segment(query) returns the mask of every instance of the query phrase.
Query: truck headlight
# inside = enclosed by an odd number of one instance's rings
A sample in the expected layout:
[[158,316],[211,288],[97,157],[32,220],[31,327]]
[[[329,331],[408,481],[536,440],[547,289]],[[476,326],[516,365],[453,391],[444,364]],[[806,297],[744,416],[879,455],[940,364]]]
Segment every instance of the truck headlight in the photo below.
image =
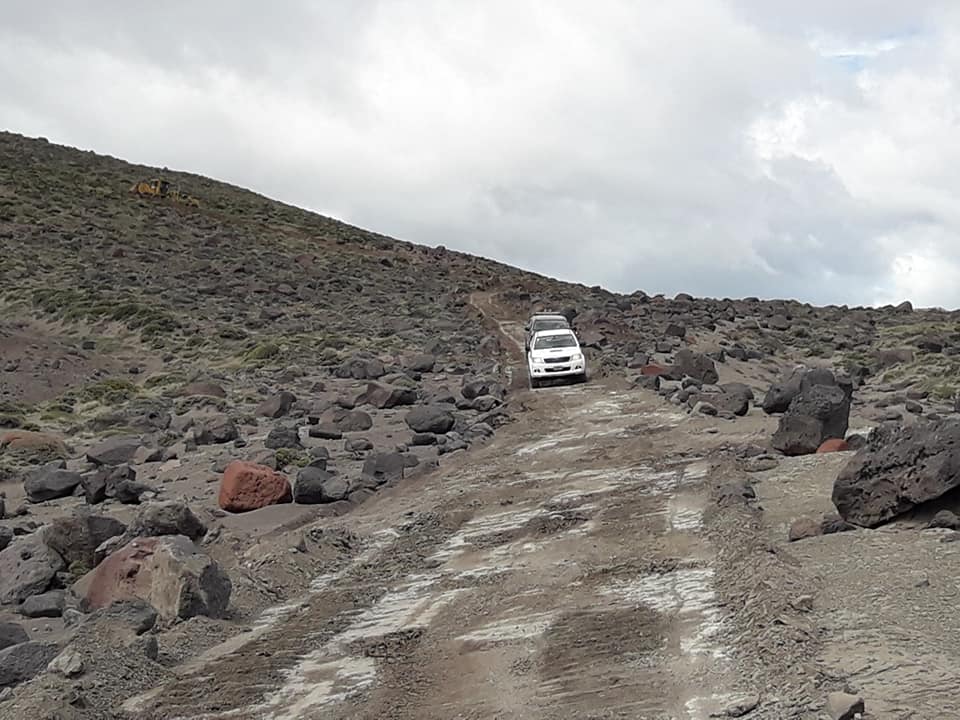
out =
[[572,362],[582,362],[583,360],[583,355],[579,353],[575,353],[570,358]]

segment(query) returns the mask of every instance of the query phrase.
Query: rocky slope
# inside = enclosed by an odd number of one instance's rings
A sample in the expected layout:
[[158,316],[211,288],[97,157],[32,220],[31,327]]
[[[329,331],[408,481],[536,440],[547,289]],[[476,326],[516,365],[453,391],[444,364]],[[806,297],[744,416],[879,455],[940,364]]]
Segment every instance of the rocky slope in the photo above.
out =
[[[443,466],[447,458],[491,441],[523,410],[524,376],[507,370],[516,353],[497,323],[521,321],[532,309],[559,309],[573,317],[594,378],[632,384],[696,415],[736,424],[765,413],[781,416],[780,427],[761,447],[741,453],[743,464],[756,471],[779,455],[808,454],[848,434],[851,411],[863,422],[914,426],[919,418],[953,413],[960,359],[956,312],[894,308],[818,308],[796,302],[627,295],[560,282],[465,254],[393,240],[192,174],[164,174],[202,202],[199,208],[132,196],[129,186],[160,171],[11,134],[0,134],[0,298],[0,688],[18,687],[57,657],[52,673],[71,678],[105,662],[90,646],[109,627],[112,662],[147,676],[175,666],[270,605],[290,598],[320,572],[329,573],[358,554],[364,542],[348,533],[325,533],[320,519],[347,513],[383,489]],[[115,699],[90,688],[65,701],[79,717],[92,716]],[[822,369],[790,375],[795,365]]]

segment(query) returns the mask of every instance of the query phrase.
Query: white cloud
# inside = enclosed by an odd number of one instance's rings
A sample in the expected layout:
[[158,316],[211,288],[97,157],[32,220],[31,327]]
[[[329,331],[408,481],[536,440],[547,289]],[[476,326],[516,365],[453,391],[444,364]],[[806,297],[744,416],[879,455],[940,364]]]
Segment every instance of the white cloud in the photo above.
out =
[[465,249],[568,279],[615,288],[732,296],[792,296],[819,302],[872,303],[913,292],[915,301],[960,306],[960,290],[945,282],[922,283],[923,273],[960,263],[960,216],[953,199],[960,186],[960,142],[957,138],[960,19],[945,2],[899,4],[690,0],[658,5],[619,1],[538,3],[498,0],[472,6],[429,0],[286,3],[280,9],[244,2],[147,6],[105,2],[94,10],[63,2],[10,13],[0,32],[0,126],[144,162],[202,172],[405,239]]

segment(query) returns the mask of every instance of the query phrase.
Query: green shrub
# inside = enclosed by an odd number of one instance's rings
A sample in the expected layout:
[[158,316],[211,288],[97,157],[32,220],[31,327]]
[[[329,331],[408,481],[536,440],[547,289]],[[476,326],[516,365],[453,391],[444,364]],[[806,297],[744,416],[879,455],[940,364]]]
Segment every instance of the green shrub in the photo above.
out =
[[82,388],[79,393],[79,398],[85,402],[96,401],[105,405],[115,405],[131,399],[139,394],[139,388],[129,380],[115,379],[107,379]]
[[276,464],[279,469],[292,465],[298,467],[304,467],[308,465],[310,461],[309,456],[296,450],[288,448],[282,448],[276,451]]
[[265,342],[253,348],[245,354],[244,359],[249,362],[258,362],[274,358],[280,354],[280,348],[276,343],[270,342]]

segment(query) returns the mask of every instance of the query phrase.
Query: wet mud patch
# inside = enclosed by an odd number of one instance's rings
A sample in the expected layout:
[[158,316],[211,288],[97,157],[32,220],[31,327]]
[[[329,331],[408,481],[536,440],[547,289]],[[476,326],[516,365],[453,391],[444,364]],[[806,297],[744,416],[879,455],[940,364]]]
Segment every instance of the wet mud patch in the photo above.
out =
[[590,516],[581,509],[571,509],[537,515],[529,519],[521,526],[481,536],[471,539],[471,544],[480,549],[503,545],[527,538],[533,538],[551,535],[568,531],[589,520]]
[[345,649],[352,655],[379,659],[392,660],[409,656],[415,650],[424,634],[425,630],[423,627],[415,627],[387,633],[378,637],[367,637],[356,640],[346,645]]
[[662,652],[667,643],[667,626],[659,612],[643,606],[598,611],[588,610],[564,614],[556,619],[545,631],[543,637],[545,647],[538,657],[539,691],[544,705],[564,707],[564,717],[590,717],[605,709],[656,711],[662,707],[670,683],[662,668]]
[[579,611],[565,614],[556,619],[545,631],[543,637],[546,647],[541,656],[541,672],[544,679],[550,681],[564,678],[571,673],[576,674],[592,663],[614,658],[621,660],[632,656],[636,661],[661,649],[664,643],[664,628],[662,616],[654,610],[644,607],[628,609],[617,609],[606,611]]

